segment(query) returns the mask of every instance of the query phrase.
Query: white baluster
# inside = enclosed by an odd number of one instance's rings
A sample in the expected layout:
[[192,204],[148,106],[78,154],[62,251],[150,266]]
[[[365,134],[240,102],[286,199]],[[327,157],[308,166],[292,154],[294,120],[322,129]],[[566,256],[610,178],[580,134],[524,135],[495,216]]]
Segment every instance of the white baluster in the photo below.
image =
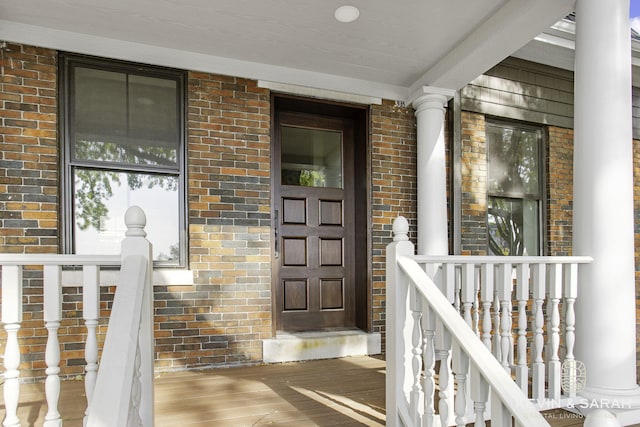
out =
[[436,281],[436,283],[442,292],[452,304],[455,304],[456,299],[455,294],[456,284],[455,286],[456,278],[456,268],[455,264],[450,263],[446,263],[442,265],[441,272],[441,280]]
[[[453,414],[453,375],[451,369],[451,336],[448,330],[442,326],[441,322],[436,321],[436,351],[437,357],[440,361],[439,378],[440,391],[439,395],[440,399],[439,404],[439,413],[441,421],[449,420]],[[442,278],[440,284],[440,288],[443,293],[451,304],[455,304],[456,298],[456,265],[452,263],[444,263],[441,270]]]
[[575,313],[574,304],[577,297],[578,289],[577,277],[578,277],[578,264],[570,264],[565,266],[564,273],[564,294],[565,324],[565,338],[566,352],[564,364],[566,364],[566,369],[565,374],[567,378],[563,378],[563,382],[565,383],[564,390],[569,397],[575,397],[577,390],[576,366],[574,353],[575,337]]
[[460,281],[458,277],[458,272],[456,268],[455,273],[453,286],[454,292],[454,300],[453,305],[455,309],[458,313],[462,313],[461,299],[460,297],[461,285]]
[[501,337],[500,341],[501,347],[501,362],[506,371],[510,374],[510,367],[509,358],[512,346],[512,334],[511,327],[512,323],[511,316],[511,297],[513,285],[512,278],[512,266],[508,263],[498,265],[498,290],[501,307],[501,317],[500,321]]
[[518,330],[517,353],[516,376],[516,381],[527,397],[529,392],[528,381],[527,350],[527,315],[526,308],[529,297],[529,264],[518,264],[516,271],[517,276],[516,297],[518,304]]
[[548,348],[548,376],[549,398],[553,400],[560,400],[561,393],[560,389],[561,383],[561,365],[558,352],[560,343],[560,323],[559,304],[562,294],[562,264],[553,264],[549,266],[548,299],[548,304],[547,308],[548,312]]
[[6,340],[4,358],[4,399],[6,415],[2,426],[20,426],[20,421],[17,416],[17,409],[19,401],[20,387],[19,376],[20,354],[18,334],[22,320],[22,271],[21,266],[2,266],[2,320],[6,334]]
[[473,313],[472,319],[473,329],[479,338],[481,337],[480,326],[480,300],[479,296],[480,288],[480,273],[478,268],[474,264],[473,268],[474,274],[474,290]]
[[499,294],[499,282],[495,287],[494,291],[493,302],[493,320],[492,343],[492,351],[494,356],[498,361],[502,361],[501,340],[500,332],[501,316],[501,312]]
[[421,412],[424,399],[422,392],[421,382],[422,354],[422,335],[421,331],[422,301],[422,297],[417,289],[413,286],[410,296],[410,308],[413,321],[411,340],[411,362],[413,375],[410,396],[410,405],[412,417],[414,425],[421,425]]
[[453,408],[452,404],[453,392],[453,387],[451,365],[451,336],[448,330],[443,326],[441,322],[436,320],[436,352],[440,361],[439,378],[440,391],[439,394],[439,411],[441,426],[448,426],[449,421]]
[[467,394],[468,390],[467,387],[469,367],[469,358],[460,347],[458,343],[454,343],[452,351],[452,366],[456,385],[456,389],[454,405],[455,418],[456,426],[462,427],[466,426]]
[[424,309],[422,318],[423,328],[423,354],[424,376],[423,381],[424,403],[424,412],[423,423],[425,427],[433,427],[435,420],[435,410],[434,406],[435,396],[435,373],[434,369],[436,356],[434,347],[435,327],[435,316],[429,306],[423,302]]
[[543,305],[546,292],[545,273],[545,264],[536,264],[531,266],[531,276],[533,288],[532,292],[533,304],[533,311],[532,328],[533,332],[532,353],[532,398],[539,403],[543,402],[545,398],[545,367],[544,360],[542,356],[544,345],[543,329],[544,321]]
[[473,328],[471,309],[476,299],[475,290],[475,265],[471,264],[462,264],[461,269],[461,297],[463,317],[469,326]]
[[491,307],[494,295],[494,268],[493,264],[483,264],[481,267],[481,280],[482,282],[480,292],[483,309],[482,336],[482,340],[487,349],[491,350],[491,332],[492,328],[491,313]]
[[[87,330],[87,339],[85,345],[85,358],[86,362],[85,371],[85,390],[87,401],[87,409],[93,395],[97,375],[98,365],[98,348],[96,330],[98,324],[100,304],[99,273],[99,268],[96,266],[83,266],[83,316]],[[87,413],[85,411],[85,422]]]
[[43,288],[44,296],[44,320],[48,333],[46,348],[45,361],[47,366],[46,371],[47,377],[45,383],[45,393],[48,407],[48,411],[45,417],[44,427],[60,427],[62,422],[58,407],[60,392],[59,364],[60,362],[60,348],[58,336],[58,332],[62,315],[61,306],[62,299],[61,276],[61,266],[44,266],[43,276],[44,282]]
[[489,386],[485,379],[480,374],[477,368],[474,364],[471,364],[470,376],[471,390],[471,398],[474,403],[475,420],[474,427],[486,427],[485,416],[485,412],[487,408],[487,404],[489,395]]

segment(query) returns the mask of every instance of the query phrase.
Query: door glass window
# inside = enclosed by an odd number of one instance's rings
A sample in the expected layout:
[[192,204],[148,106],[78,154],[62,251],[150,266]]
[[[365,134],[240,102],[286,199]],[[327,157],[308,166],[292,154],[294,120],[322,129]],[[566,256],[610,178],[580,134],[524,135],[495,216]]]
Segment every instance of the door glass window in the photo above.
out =
[[342,145],[342,133],[337,131],[281,126],[281,173],[282,185],[291,185],[317,187],[343,188]]

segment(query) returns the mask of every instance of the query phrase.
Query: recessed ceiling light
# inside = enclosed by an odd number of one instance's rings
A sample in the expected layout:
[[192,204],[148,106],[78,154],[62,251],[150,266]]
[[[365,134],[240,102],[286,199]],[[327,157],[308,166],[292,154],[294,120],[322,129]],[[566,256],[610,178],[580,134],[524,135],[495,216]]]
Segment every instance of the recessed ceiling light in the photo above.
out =
[[344,5],[335,10],[335,18],[339,21],[345,23],[349,23],[355,21],[359,16],[359,9],[354,6]]

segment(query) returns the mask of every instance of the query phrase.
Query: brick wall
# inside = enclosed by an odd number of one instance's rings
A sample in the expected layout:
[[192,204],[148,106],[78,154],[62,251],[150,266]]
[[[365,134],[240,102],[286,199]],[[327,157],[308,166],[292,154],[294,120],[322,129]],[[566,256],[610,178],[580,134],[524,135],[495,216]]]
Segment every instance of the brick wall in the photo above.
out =
[[[487,227],[487,162],[485,124],[485,116],[482,114],[462,111],[462,147],[461,160],[462,178],[461,247],[463,255],[486,255]],[[547,200],[546,198],[546,242],[548,255],[571,255],[572,235],[572,202],[573,192],[572,181],[573,159],[573,130],[548,126],[545,166]]]
[[463,111],[461,115],[461,173],[462,177],[461,184],[462,193],[461,212],[461,255],[486,255],[487,242],[487,157],[485,141],[485,115]]
[[[469,255],[484,255],[486,246],[486,178],[485,115],[462,111],[462,151],[461,155],[462,171],[462,253]],[[545,162],[546,172],[546,242],[548,254],[556,256],[572,255],[573,161],[573,130],[549,125],[546,150],[547,157]],[[634,206],[635,228],[636,290],[637,367],[637,376],[640,383],[640,193],[640,141],[634,141]]]
[[158,368],[171,368],[259,361],[262,357],[261,339],[271,337],[270,202],[270,113],[269,91],[256,87],[256,82],[236,78],[191,72],[188,83],[188,191],[190,268],[194,271],[194,284],[189,286],[170,286],[156,287],[156,347]]
[[[157,369],[167,369],[261,361],[261,340],[272,336],[270,244],[270,92],[256,87],[256,82],[238,78],[191,72],[188,83],[188,201],[190,266],[194,273],[194,284],[155,285],[155,326]],[[56,51],[9,44],[2,55],[0,155],[0,253],[58,252],[58,144],[57,137]],[[384,248],[392,239],[392,221],[400,214],[410,219],[411,239],[415,241],[416,195],[416,134],[414,111],[386,101],[370,109],[372,296],[373,332],[384,332],[385,293]],[[462,254],[484,254],[486,237],[486,180],[485,115],[462,111]],[[571,206],[572,130],[548,126],[547,193],[548,253],[560,255],[571,253]],[[23,353],[23,376],[44,374],[44,332],[42,319],[41,276],[39,270],[26,271],[25,314],[20,336]],[[82,374],[85,329],[81,317],[81,297],[79,287],[64,287],[64,320],[61,327],[62,375]],[[113,295],[113,287],[102,287],[100,342],[104,337],[105,325]],[[640,224],[640,148],[635,144],[636,224]],[[4,335],[0,330],[0,353],[3,349]],[[636,242],[640,242],[640,229],[636,228]]]
[[[190,72],[188,103],[189,222],[190,264],[194,272],[194,283],[187,285],[155,285],[155,325],[157,368],[164,369],[260,361],[261,357],[261,339],[271,336],[269,179],[270,175],[270,107],[268,91],[257,88],[254,81]],[[0,135],[0,253],[58,252],[58,174],[57,105],[57,51],[9,44],[3,54],[2,88],[0,92],[2,129]],[[45,331],[42,319],[42,272],[27,270],[24,275],[27,280],[24,291],[25,313],[19,336],[22,353],[21,376],[44,376]],[[62,376],[83,373],[85,332],[80,289],[74,285],[63,288],[63,319],[60,330]],[[103,342],[114,287],[102,287],[99,343]],[[4,333],[0,330],[0,352],[4,351]]]
[[398,215],[403,215],[409,220],[412,232],[409,237],[415,241],[415,224],[417,204],[416,195],[416,134],[414,109],[397,107],[390,101],[384,101],[382,105],[371,107],[371,129],[370,136],[371,152],[372,248],[372,284],[373,332],[384,332],[385,316],[385,246],[392,241],[392,223]]
[[58,247],[57,228],[58,194],[57,119],[57,97],[56,93],[57,79],[56,53],[52,50],[9,44],[3,50],[1,62],[2,68],[0,99],[2,106],[0,117],[2,128],[0,135],[0,244],[3,253],[55,253]]
[[[262,339],[272,336],[270,241],[270,99],[268,90],[257,88],[255,81],[203,73],[189,72],[187,97],[189,262],[194,275],[194,284],[155,285],[155,314],[156,368],[160,370],[220,364],[250,363],[262,360]],[[5,72],[3,93],[5,129],[3,143],[22,138],[19,145],[2,145],[2,195],[3,199],[2,252],[58,251],[58,186],[56,68],[57,52],[12,45],[14,67],[20,62],[22,68],[28,69],[27,52],[34,64],[47,63],[50,67],[40,75],[29,75],[35,83]],[[375,332],[384,332],[384,248],[392,239],[391,224],[400,213],[407,217],[415,229],[416,197],[415,145],[416,141],[413,109],[396,107],[394,102],[386,101],[381,106],[372,106],[370,129],[372,244],[372,325]],[[62,349],[61,375],[82,374],[85,329],[83,325],[80,287],[65,286],[63,303],[64,319],[59,333]],[[33,304],[26,315],[20,334],[21,346],[30,353],[23,355],[22,376],[44,376],[44,334],[41,310],[41,276],[35,271],[30,282]],[[103,343],[114,287],[103,287],[98,343]],[[38,200],[38,205],[9,205],[5,199],[22,202]],[[40,241],[11,240],[11,247],[6,237],[37,237]],[[40,188],[24,187],[35,178],[42,180]],[[11,189],[25,194],[15,197],[7,186],[18,183],[23,187]],[[39,94],[43,99],[37,104],[32,98]],[[39,89],[38,84],[50,88],[49,92]],[[28,160],[33,163],[5,163]]]
[[[0,221],[0,253],[56,253],[58,249],[57,213],[58,209],[57,104],[57,56],[55,51],[9,43],[2,50],[1,63],[2,71],[0,91]],[[33,268],[24,272],[25,284],[23,291],[24,311],[22,328],[19,335],[23,348],[23,368],[44,369],[44,348],[42,312],[41,271]],[[62,328],[74,328],[78,319],[70,319],[63,324]],[[0,352],[4,352],[5,335],[3,330],[0,334]],[[72,351],[65,342],[62,349],[66,356]]]
[[546,217],[547,249],[548,255],[559,256],[572,256],[572,239],[573,161],[573,130],[555,127],[548,127],[546,170],[547,213]]

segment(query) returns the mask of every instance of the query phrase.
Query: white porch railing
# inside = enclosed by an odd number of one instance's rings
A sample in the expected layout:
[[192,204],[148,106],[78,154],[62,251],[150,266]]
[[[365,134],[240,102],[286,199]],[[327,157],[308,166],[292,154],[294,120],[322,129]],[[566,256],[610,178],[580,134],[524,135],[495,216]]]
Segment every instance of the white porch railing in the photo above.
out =
[[[62,319],[62,268],[68,266],[81,266],[83,270],[83,316],[87,332],[85,347],[85,390],[88,404],[84,425],[91,427],[140,425],[153,427],[153,338],[151,276],[151,246],[145,238],[144,227],[147,221],[141,208],[133,207],[126,212],[127,237],[123,240],[121,256],[38,255],[0,254],[2,286],[2,322],[7,335],[4,357],[4,398],[6,410],[3,426],[21,426],[18,411],[20,396],[20,343],[18,337],[23,315],[22,286],[22,271],[24,266],[43,266],[43,304],[44,328],[48,329],[45,355],[46,368],[45,393],[47,406],[44,427],[62,427],[62,417],[58,409],[60,390],[60,348],[58,332]],[[98,360],[99,351],[96,330],[100,314],[100,267],[122,265],[99,369]]]
[[[575,322],[574,303],[577,296],[578,265],[592,261],[587,257],[478,257],[454,256],[432,257],[414,255],[414,245],[407,239],[408,223],[401,217],[394,222],[394,242],[387,247],[387,425],[428,426],[464,425],[475,420],[476,426],[485,425],[484,420],[491,418],[491,426],[511,426],[514,419],[518,426],[548,426],[537,410],[564,406],[579,390],[579,373],[573,353],[575,338]],[[439,389],[437,411],[435,407],[437,385]],[[439,371],[436,379],[436,365]]]

